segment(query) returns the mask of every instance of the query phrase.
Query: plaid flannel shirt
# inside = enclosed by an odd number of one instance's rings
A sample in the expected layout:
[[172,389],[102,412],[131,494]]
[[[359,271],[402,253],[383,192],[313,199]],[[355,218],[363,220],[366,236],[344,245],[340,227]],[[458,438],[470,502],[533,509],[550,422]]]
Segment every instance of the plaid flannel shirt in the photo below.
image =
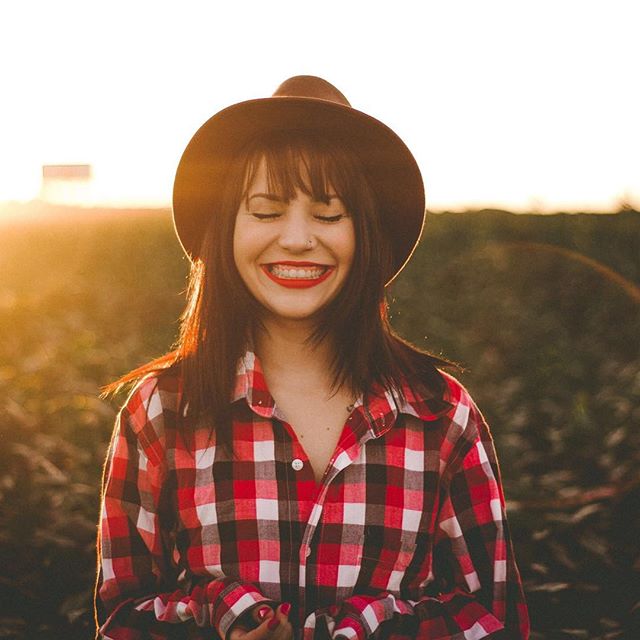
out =
[[178,413],[180,379],[168,372],[148,377],[138,385],[119,414],[108,458],[99,539],[101,573],[98,599],[105,616],[98,634],[112,640],[199,638],[224,638],[236,619],[258,603],[290,602],[295,639],[312,640],[317,626],[334,638],[443,639],[528,638],[529,627],[527,610],[509,536],[499,472],[489,428],[465,388],[446,373],[451,410],[436,416],[406,382],[403,397],[382,388],[374,389],[354,405],[321,484],[316,483],[308,458],[290,426],[275,406],[254,353],[248,352],[239,367],[233,408],[233,456],[228,458],[209,424],[194,425]]

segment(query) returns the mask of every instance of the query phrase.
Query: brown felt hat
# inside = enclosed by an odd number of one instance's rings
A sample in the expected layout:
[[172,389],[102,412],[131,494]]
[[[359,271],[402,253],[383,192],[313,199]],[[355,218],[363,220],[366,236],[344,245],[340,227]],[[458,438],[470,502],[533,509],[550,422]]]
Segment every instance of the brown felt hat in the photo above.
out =
[[388,127],[378,120],[353,108],[343,94],[327,81],[315,76],[295,76],[282,83],[271,97],[240,102],[218,112],[203,124],[188,143],[177,168],[173,193],[173,216],[176,231],[183,248],[191,260],[197,257],[205,226],[216,208],[229,163],[253,136],[268,130],[307,130],[339,136],[348,142],[361,160],[381,206],[383,231],[392,244],[392,270],[388,278],[389,284],[405,265],[419,241],[425,217],[425,200],[422,176],[414,157],[402,140]]

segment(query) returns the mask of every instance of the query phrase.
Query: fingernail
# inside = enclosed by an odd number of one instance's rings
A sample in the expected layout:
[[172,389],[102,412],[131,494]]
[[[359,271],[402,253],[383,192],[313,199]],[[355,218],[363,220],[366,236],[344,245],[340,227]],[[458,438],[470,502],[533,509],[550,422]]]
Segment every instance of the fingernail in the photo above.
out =
[[281,611],[283,615],[288,616],[289,613],[291,609],[291,604],[289,603],[283,603],[281,606]]
[[278,627],[279,623],[280,625],[280,621],[277,617],[273,617],[268,623],[267,628],[271,631]]
[[267,606],[264,606],[259,609],[257,613],[258,613],[258,617],[262,620],[263,619],[267,616],[271,609]]

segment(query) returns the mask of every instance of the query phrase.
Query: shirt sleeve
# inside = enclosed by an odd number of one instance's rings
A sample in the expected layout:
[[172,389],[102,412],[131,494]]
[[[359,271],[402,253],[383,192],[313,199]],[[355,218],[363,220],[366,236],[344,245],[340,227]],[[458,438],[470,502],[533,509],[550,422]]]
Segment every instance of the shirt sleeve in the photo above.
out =
[[475,405],[470,401],[470,413],[463,432],[442,477],[443,487],[433,546],[433,566],[434,580],[428,594],[416,601],[400,599],[389,592],[368,596],[356,595],[345,600],[333,616],[323,615],[331,637],[362,640],[373,636],[393,640],[426,639],[477,640],[485,638],[496,640],[526,640],[529,636],[529,620],[520,577],[516,564],[505,513],[505,504],[496,455],[489,428]]
[[168,485],[162,432],[158,427],[159,415],[154,415],[154,397],[140,400],[132,396],[133,413],[124,408],[118,416],[107,462],[98,540],[99,582],[96,594],[99,627],[98,637],[114,640],[163,639],[187,637],[185,625],[215,629],[223,639],[236,618],[259,602],[267,600],[254,586],[225,576],[202,581],[185,589],[178,588],[179,580],[169,541],[170,511],[165,507]]

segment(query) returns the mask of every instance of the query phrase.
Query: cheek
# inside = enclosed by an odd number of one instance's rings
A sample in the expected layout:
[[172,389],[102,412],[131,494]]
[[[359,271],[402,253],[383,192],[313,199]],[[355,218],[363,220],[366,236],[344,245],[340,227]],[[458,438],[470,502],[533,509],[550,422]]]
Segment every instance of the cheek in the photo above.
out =
[[233,259],[237,272],[244,283],[250,288],[250,282],[248,277],[249,273],[249,264],[250,254],[246,231],[242,227],[241,223],[236,222],[233,235],[233,243],[232,247]]
[[241,279],[250,290],[254,287],[258,276],[258,267],[262,253],[265,247],[264,240],[264,234],[260,229],[256,229],[253,225],[244,224],[244,220],[238,219],[236,222],[233,237],[233,260]]
[[245,265],[252,253],[251,249],[253,242],[252,244],[251,234],[242,220],[237,219],[235,224],[233,236],[233,258],[238,270],[242,268],[243,262]]
[[355,230],[352,222],[350,227],[345,235],[343,239],[342,246],[342,252],[343,259],[349,266],[353,263],[355,255],[356,247]]

